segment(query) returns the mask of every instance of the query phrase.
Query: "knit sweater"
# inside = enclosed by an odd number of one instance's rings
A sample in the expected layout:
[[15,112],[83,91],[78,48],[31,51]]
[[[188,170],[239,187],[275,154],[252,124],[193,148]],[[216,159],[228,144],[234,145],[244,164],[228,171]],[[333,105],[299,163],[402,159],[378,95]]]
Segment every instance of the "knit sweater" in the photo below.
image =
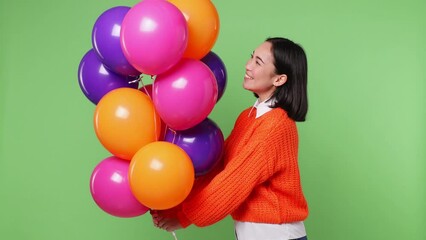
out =
[[207,226],[219,221],[230,214],[235,221],[280,224],[305,220],[309,211],[302,191],[298,165],[298,135],[295,122],[287,116],[286,112],[280,108],[276,108],[256,119],[255,118],[256,113],[252,113],[250,108],[242,112],[238,118],[232,131],[225,143],[223,164],[219,165],[210,173],[197,179],[190,194],[180,206],[176,208],[179,221],[183,227],[193,224],[200,226]]

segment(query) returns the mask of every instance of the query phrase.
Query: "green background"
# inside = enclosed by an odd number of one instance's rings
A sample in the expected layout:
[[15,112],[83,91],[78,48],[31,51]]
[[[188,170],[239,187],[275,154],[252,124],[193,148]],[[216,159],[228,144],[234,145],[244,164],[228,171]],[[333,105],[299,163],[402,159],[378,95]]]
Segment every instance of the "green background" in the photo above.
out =
[[[426,170],[426,115],[425,110],[426,4],[425,0],[387,1],[362,0],[354,1],[287,1],[279,0],[243,1],[214,0],[221,22],[220,35],[213,49],[223,60],[228,70],[228,85],[223,97],[210,115],[227,137],[239,112],[254,103],[253,95],[242,88],[245,63],[253,49],[268,36],[285,36],[302,44],[308,54],[309,68],[309,114],[306,122],[298,124],[300,136],[300,163],[303,186],[310,208],[310,215],[306,223],[309,239],[426,239],[426,194],[425,190]],[[120,5],[133,6],[137,1],[124,0],[84,1],[22,0],[12,1],[0,0],[0,239],[38,239],[42,240],[65,239],[173,239],[171,235],[153,227],[149,214],[129,219],[113,217],[100,210],[90,196],[89,179],[96,164],[110,155],[101,145],[95,136],[92,121],[95,106],[86,99],[78,86],[77,69],[82,56],[91,48],[91,30],[98,16],[107,9]],[[200,239],[233,239],[233,222],[229,217],[217,224],[204,228],[191,227],[177,232],[179,240]]]

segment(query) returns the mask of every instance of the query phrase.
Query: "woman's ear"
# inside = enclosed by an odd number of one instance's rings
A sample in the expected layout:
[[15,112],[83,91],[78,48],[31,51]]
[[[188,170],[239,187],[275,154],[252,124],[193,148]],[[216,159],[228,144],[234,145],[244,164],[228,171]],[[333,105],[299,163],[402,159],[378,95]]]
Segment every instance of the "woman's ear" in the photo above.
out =
[[281,86],[286,83],[287,79],[287,75],[285,74],[280,74],[282,75],[278,75],[276,79],[273,83],[274,86],[277,87]]

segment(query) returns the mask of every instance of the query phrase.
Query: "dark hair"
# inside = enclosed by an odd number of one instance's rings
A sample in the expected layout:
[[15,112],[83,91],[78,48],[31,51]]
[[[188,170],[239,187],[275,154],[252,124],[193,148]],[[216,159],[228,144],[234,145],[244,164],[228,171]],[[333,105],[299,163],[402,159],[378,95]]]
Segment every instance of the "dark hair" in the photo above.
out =
[[289,39],[276,37],[272,38],[267,38],[266,41],[272,43],[272,51],[274,59],[275,73],[278,74],[283,74],[287,75],[287,79],[286,83],[278,87],[274,92],[272,96],[275,101],[272,107],[279,107],[285,110],[290,118],[300,122],[304,121],[308,110],[307,93],[307,60],[306,55],[302,47]]

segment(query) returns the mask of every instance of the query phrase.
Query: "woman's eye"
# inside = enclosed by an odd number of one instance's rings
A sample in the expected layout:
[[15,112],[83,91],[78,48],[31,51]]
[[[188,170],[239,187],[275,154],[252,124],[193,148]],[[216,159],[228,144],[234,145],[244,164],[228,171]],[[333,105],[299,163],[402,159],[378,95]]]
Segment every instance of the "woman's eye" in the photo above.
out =
[[[255,63],[258,65],[261,65],[259,61],[256,59]],[[251,54],[250,55],[250,59],[253,59],[254,57],[253,53]]]

